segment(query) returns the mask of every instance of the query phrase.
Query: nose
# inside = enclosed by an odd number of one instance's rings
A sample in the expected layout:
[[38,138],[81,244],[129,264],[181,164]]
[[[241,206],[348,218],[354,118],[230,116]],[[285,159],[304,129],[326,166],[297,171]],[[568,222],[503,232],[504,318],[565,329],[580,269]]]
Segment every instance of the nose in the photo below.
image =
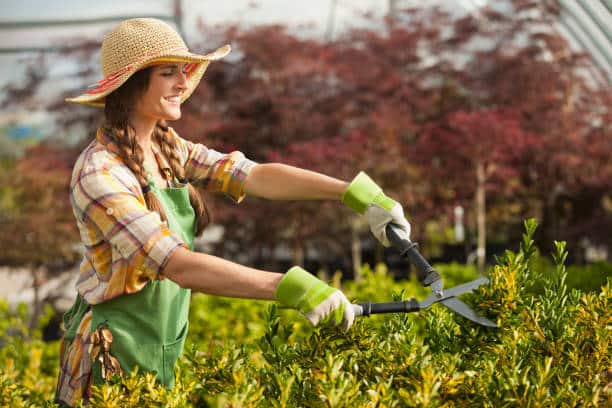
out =
[[188,88],[187,87],[187,74],[182,71],[178,73],[177,80],[175,87],[180,90],[183,91]]

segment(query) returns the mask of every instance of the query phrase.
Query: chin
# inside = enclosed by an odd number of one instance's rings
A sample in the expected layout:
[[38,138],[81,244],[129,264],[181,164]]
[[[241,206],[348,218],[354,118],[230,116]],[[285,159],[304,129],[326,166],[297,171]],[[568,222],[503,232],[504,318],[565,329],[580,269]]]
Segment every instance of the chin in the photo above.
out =
[[176,112],[166,112],[163,119],[165,120],[172,121],[180,119],[182,115],[180,111]]

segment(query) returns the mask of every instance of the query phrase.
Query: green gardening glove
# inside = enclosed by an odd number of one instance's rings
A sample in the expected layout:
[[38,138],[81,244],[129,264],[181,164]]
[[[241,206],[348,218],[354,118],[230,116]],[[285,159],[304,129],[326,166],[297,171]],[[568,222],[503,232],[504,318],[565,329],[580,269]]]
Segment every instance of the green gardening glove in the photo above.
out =
[[373,234],[385,247],[389,247],[390,243],[386,234],[386,228],[389,223],[394,223],[402,233],[400,237],[409,241],[410,239],[411,226],[404,216],[404,212],[402,206],[397,202],[385,195],[380,187],[364,172],[360,172],[353,180],[343,194],[342,199],[342,203],[360,214],[365,215]]
[[336,325],[342,321],[342,326],[345,331],[349,329],[353,322],[355,316],[353,307],[344,294],[339,290],[330,286],[298,266],[294,266],[287,271],[281,280],[276,290],[275,297],[283,306],[287,306],[299,310],[314,326],[326,317],[331,316]]

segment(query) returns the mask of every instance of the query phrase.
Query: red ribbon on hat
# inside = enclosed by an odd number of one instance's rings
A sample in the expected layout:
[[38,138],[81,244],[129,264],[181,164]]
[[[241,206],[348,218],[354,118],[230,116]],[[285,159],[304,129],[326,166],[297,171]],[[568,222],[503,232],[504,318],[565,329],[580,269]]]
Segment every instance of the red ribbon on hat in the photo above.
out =
[[[135,65],[138,65],[152,57],[161,56],[156,52],[149,52],[140,58],[112,73],[100,80],[95,84],[90,86],[90,89],[85,94],[94,94],[101,93],[107,90],[117,83],[120,78],[124,73],[132,70]],[[199,63],[189,63],[186,67],[188,77]],[[173,53],[177,51],[187,51],[187,49],[183,47],[179,47],[165,52],[168,53]]]

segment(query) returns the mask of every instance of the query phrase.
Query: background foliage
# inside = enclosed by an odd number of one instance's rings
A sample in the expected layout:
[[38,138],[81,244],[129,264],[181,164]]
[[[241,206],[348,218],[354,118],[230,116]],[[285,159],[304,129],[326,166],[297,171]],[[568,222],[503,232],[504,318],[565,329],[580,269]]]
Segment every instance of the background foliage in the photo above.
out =
[[[538,241],[548,251],[554,239],[566,240],[576,261],[581,261],[583,239],[612,251],[609,231],[612,226],[612,179],[611,88],[597,86],[589,72],[594,68],[584,56],[572,52],[567,42],[552,29],[558,10],[540,2],[505,0],[510,12],[503,13],[484,7],[480,21],[470,16],[459,19],[432,8],[402,10],[375,30],[352,30],[332,42],[294,37],[283,25],[205,31],[202,45],[192,44],[193,49],[210,49],[212,43],[232,43],[232,58],[212,64],[194,95],[184,105],[182,119],[173,124],[182,136],[226,152],[237,148],[256,161],[282,161],[349,180],[360,170],[366,170],[389,194],[405,206],[417,240],[426,235],[426,226],[435,223],[441,232],[453,226],[452,209],[459,204],[466,208],[467,251],[475,245],[477,209],[473,199],[479,188],[486,196],[487,234],[488,242],[506,244],[519,240],[522,220],[530,216],[542,220]],[[64,147],[59,136],[17,159],[4,162],[0,195],[0,245],[11,250],[0,253],[0,264],[32,264],[51,257],[57,262],[72,263],[74,257],[65,243],[79,241],[68,203],[68,173],[78,153],[92,138],[88,135],[79,146]],[[215,251],[232,259],[244,254],[253,264],[280,270],[279,260],[269,255],[284,241],[295,263],[303,264],[309,250],[318,252],[318,265],[351,259],[351,240],[369,238],[367,228],[336,203],[293,203],[282,205],[252,198],[238,208],[211,196],[217,222],[225,227],[226,237]],[[68,105],[60,98],[47,108],[58,116],[58,135],[80,129],[92,136],[102,116],[98,110]],[[40,60],[30,68],[26,87],[9,87],[7,101],[17,98],[31,104],[53,61]],[[82,61],[84,79],[94,71],[96,44],[87,43],[64,57]],[[85,79],[66,91],[65,96],[79,94],[86,86]],[[483,169],[484,179],[477,179],[477,169]],[[15,237],[29,245],[14,245]]]

